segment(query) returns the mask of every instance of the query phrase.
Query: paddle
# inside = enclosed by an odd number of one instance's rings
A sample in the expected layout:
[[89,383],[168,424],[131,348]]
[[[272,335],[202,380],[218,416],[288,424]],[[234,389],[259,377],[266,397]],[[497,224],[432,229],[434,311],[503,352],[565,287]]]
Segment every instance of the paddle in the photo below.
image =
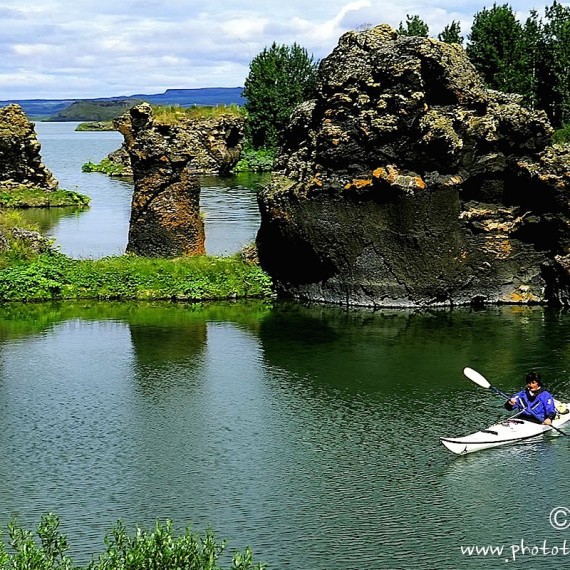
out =
[[492,386],[488,380],[478,372],[466,366],[463,371],[464,375],[475,383],[484,388],[489,389],[509,401],[510,397],[496,387]]
[[[480,386],[486,389],[490,389],[491,391],[507,400],[512,398],[506,394],[502,391],[495,387],[491,385],[489,381],[483,376],[478,372],[466,366],[463,371],[464,375],[469,379]],[[563,435],[570,438],[570,435],[564,432],[560,429],[550,424],[549,427]],[[530,412],[536,417],[537,417],[535,413],[530,408]]]

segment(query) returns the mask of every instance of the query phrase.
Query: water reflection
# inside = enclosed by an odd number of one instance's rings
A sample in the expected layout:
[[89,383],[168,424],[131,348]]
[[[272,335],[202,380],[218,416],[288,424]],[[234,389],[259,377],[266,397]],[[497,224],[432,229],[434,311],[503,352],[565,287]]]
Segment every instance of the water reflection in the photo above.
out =
[[43,511],[59,512],[76,558],[85,559],[102,548],[102,536],[117,519],[150,526],[157,517],[199,529],[211,525],[236,548],[250,543],[257,557],[277,566],[318,569],[494,567],[488,560],[464,560],[459,551],[460,543],[493,543],[527,535],[526,503],[512,500],[531,481],[539,480],[545,513],[538,513],[533,527],[548,537],[548,510],[569,494],[568,482],[558,474],[569,467],[567,444],[562,437],[457,459],[439,445],[439,436],[469,433],[504,415],[500,401],[466,380],[460,372],[466,364],[475,365],[508,391],[531,358],[546,361],[557,392],[567,391],[564,352],[569,336],[568,313],[534,308],[419,312],[354,310],[251,301],[200,305],[105,303],[6,305],[0,312],[0,448],[0,501],[4,523],[15,513],[24,525],[33,527]]
[[[36,123],[43,161],[58,179],[61,187],[88,195],[92,199],[89,209],[58,208],[25,210],[22,215],[39,224],[42,231],[53,237],[63,253],[75,258],[98,258],[106,256],[123,254],[127,244],[133,184],[131,180],[111,177],[98,173],[85,173],[80,170],[85,162],[99,162],[122,144],[122,136],[115,131],[93,132],[78,132],[74,130],[78,123]],[[254,240],[259,224],[259,212],[256,199],[256,190],[267,181],[267,174],[242,173],[231,177],[201,177],[201,209],[204,214],[206,237],[206,252],[210,255],[231,255]]]

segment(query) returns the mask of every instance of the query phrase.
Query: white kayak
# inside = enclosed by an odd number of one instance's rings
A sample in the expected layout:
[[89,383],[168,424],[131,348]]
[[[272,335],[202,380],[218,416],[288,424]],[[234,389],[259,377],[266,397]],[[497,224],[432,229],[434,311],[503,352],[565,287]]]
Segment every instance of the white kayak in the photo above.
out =
[[[532,422],[513,417],[472,434],[456,438],[440,438],[441,443],[454,454],[462,455],[485,449],[496,447],[519,442],[530,441],[547,433],[554,435],[560,434],[546,425]],[[570,413],[558,414],[552,425],[559,428],[570,420]],[[565,407],[570,411],[570,402]]]

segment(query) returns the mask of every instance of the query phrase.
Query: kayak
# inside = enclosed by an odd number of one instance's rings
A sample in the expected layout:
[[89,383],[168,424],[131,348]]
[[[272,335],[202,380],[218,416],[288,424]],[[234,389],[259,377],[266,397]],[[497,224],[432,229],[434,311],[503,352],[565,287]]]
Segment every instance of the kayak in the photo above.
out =
[[[546,434],[559,435],[557,431],[552,429],[547,425],[532,422],[513,417],[472,434],[457,438],[440,438],[441,443],[454,454],[462,455],[490,448],[521,442],[531,441]],[[564,414],[558,414],[553,423],[554,427],[559,428],[570,420],[570,415],[568,411]],[[566,410],[570,410],[570,402],[566,405]]]

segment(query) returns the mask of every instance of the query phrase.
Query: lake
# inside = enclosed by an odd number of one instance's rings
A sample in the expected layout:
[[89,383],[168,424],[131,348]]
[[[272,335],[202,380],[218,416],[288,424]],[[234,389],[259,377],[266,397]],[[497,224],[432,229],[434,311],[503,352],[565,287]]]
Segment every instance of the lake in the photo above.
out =
[[[96,132],[76,132],[77,122],[37,122],[36,126],[44,164],[53,172],[61,188],[77,191],[91,197],[91,206],[88,210],[60,209],[36,209],[26,212],[26,216],[39,224],[43,232],[55,238],[56,244],[67,256],[78,258],[96,258],[123,254],[127,244],[132,192],[132,180],[112,178],[100,173],[82,173],[81,166],[88,162],[99,162],[111,152],[119,148],[124,137],[116,131]],[[225,178],[201,176],[201,208],[204,215],[206,238],[206,252],[210,255],[225,255],[234,253],[255,240],[260,218],[256,198],[256,189],[268,179],[266,174],[240,174]]]
[[[4,527],[13,515],[30,530],[48,510],[59,514],[75,561],[84,563],[103,550],[103,537],[120,518],[131,531],[137,523],[149,529],[157,519],[171,519],[178,530],[188,526],[201,531],[210,526],[229,541],[228,552],[251,545],[255,559],[266,562],[269,568],[304,570],[445,570],[564,565],[563,546],[570,530],[554,528],[549,519],[570,524],[570,441],[560,436],[456,458],[439,444],[439,437],[465,435],[507,416],[500,398],[468,381],[461,372],[466,365],[475,368],[506,393],[520,389],[528,369],[539,367],[553,393],[569,402],[570,317],[567,311],[532,307],[461,308],[424,311],[346,309],[280,301],[195,304],[91,302],[5,305],[0,312],[0,521]],[[88,214],[78,215],[75,229],[82,237],[87,256],[100,236],[119,231],[105,226],[119,223],[115,206],[95,224],[79,224]],[[235,218],[218,216],[221,236],[242,235],[231,229],[245,223]],[[96,196],[86,180],[109,181],[100,174],[77,175],[79,191]],[[241,193],[233,186],[212,191],[223,210],[226,194]],[[64,232],[63,217],[55,229],[61,244],[74,242]],[[497,549],[469,556],[468,547]],[[46,157],[45,162],[57,175],[60,167]]]

